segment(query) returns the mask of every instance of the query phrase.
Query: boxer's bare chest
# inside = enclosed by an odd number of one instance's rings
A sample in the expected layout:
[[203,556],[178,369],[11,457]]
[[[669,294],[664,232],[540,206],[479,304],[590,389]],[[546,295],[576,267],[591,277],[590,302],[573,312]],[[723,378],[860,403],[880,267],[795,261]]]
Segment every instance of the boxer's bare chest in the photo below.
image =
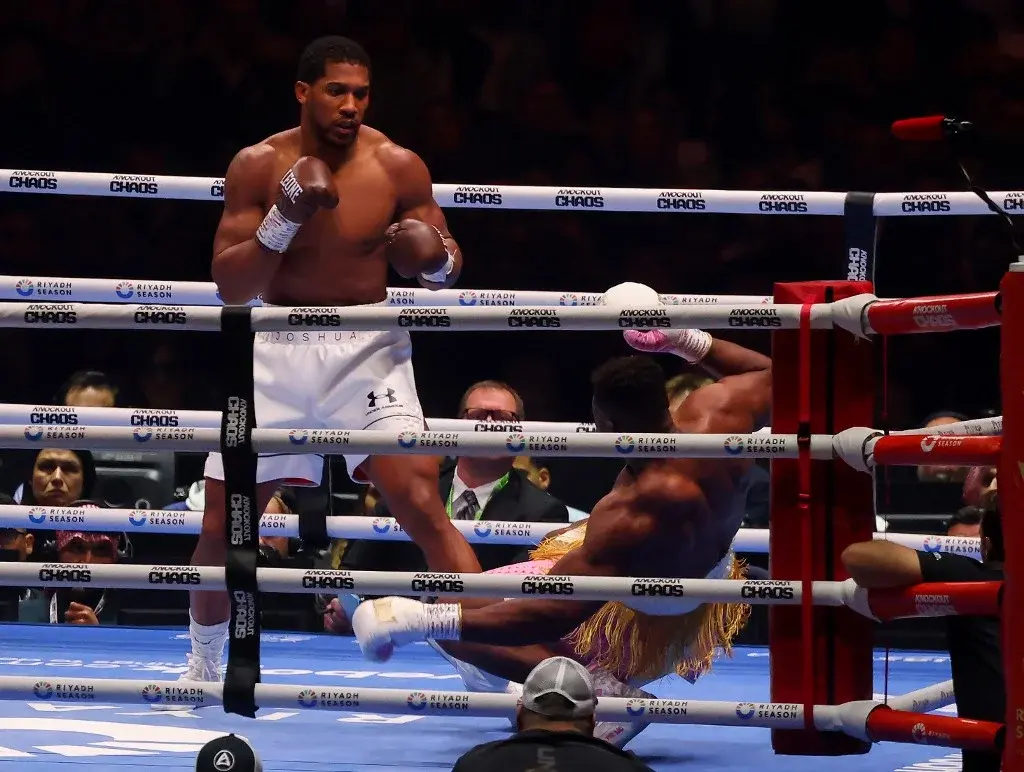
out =
[[[297,233],[266,296],[269,302],[284,304],[351,304],[377,302],[386,296],[387,265],[383,253],[385,229],[393,222],[396,208],[396,192],[387,171],[370,152],[357,155],[338,168],[334,175],[339,195],[339,204],[334,210],[319,210]],[[273,179],[279,179],[297,158],[282,154],[278,161],[280,169]],[[268,192],[268,201],[273,202],[279,193],[275,182]]]

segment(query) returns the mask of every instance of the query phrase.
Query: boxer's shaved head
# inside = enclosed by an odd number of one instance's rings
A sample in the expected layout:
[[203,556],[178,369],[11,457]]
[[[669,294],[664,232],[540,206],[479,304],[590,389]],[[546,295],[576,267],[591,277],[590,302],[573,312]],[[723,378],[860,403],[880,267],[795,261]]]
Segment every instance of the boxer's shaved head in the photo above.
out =
[[324,36],[313,41],[304,49],[299,62],[297,80],[311,85],[324,76],[328,64],[337,63],[358,65],[370,72],[371,65],[369,56],[360,44],[348,38],[337,36]]
[[627,356],[610,360],[599,367],[592,373],[593,405],[594,418],[599,431],[618,431],[659,432],[671,423],[665,375],[661,368],[652,358],[644,356]]

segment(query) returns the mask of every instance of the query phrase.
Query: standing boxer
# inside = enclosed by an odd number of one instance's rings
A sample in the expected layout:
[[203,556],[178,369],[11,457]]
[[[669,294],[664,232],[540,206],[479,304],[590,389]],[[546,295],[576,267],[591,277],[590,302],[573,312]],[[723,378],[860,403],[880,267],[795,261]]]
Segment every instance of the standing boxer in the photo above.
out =
[[[261,294],[266,304],[289,306],[350,306],[385,303],[388,265],[432,291],[453,286],[462,269],[462,255],[433,196],[430,173],[419,157],[362,122],[370,97],[370,60],[360,45],[343,37],[323,37],[311,43],[301,55],[294,95],[300,105],[300,124],[239,151],[226,172],[223,214],[214,240],[212,274],[225,303],[242,304]],[[406,331],[348,332],[302,332],[259,333],[254,346],[255,414],[260,428],[421,430],[425,427],[412,369],[410,336]],[[425,554],[431,571],[472,572],[481,570],[474,553],[449,520],[438,494],[438,464],[435,458],[411,455],[368,457],[349,454],[345,459],[353,479],[373,482],[396,517]],[[184,680],[218,680],[230,609],[227,592],[191,592],[192,655]],[[226,554],[224,473],[221,455],[214,453],[208,457],[203,525],[191,564],[224,567]],[[323,471],[321,455],[261,455],[258,464],[257,511],[262,512],[279,485],[318,485]]]

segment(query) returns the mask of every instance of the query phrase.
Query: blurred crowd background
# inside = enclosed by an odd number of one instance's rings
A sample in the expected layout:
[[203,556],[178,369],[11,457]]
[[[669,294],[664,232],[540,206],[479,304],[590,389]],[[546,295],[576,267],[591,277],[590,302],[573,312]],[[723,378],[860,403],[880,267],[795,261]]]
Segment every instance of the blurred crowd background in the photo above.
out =
[[[437,182],[726,189],[916,191],[965,189],[956,164],[943,145],[903,145],[890,136],[889,124],[900,117],[944,113],[975,121],[987,140],[964,160],[979,184],[990,189],[1018,189],[1024,172],[1017,144],[1024,111],[1024,6],[1011,0],[862,0],[854,4],[743,0],[679,0],[673,3],[400,1],[240,0],[149,2],[67,0],[10,6],[0,33],[0,93],[6,106],[1,168],[220,176],[237,150],[298,121],[292,89],[298,54],[313,37],[339,33],[361,41],[373,59],[372,105],[366,121],[423,156]],[[563,212],[455,211],[445,212],[466,256],[464,287],[599,292],[623,280],[642,281],[665,293],[771,293],[775,281],[837,278],[844,243],[841,218]],[[210,244],[220,209],[211,203],[8,195],[0,201],[0,246],[4,274],[209,281]],[[211,335],[0,330],[6,375],[0,382],[0,402],[48,404],[75,370],[100,370],[114,383],[119,407],[217,409],[218,360]],[[521,393],[531,419],[577,421],[589,419],[589,373],[596,364],[626,348],[617,335],[563,333],[522,339],[476,333],[455,351],[437,334],[415,337],[417,378],[426,415],[453,416],[465,387],[484,378],[501,378]],[[887,296],[994,290],[1014,252],[996,217],[890,218],[880,228],[878,295]],[[891,428],[919,427],[937,411],[970,417],[999,413],[997,330],[895,339],[888,344],[887,408]],[[575,468],[552,465],[551,492],[584,511],[593,503],[592,491],[574,488]],[[180,458],[168,498],[184,501],[202,460]],[[24,463],[9,460],[2,469],[3,489],[11,493],[28,472]],[[737,335],[737,342],[767,351],[767,335]],[[957,495],[943,500],[946,516],[963,503]],[[960,489],[960,472],[936,476]],[[353,512],[363,507],[359,490],[348,498]]]

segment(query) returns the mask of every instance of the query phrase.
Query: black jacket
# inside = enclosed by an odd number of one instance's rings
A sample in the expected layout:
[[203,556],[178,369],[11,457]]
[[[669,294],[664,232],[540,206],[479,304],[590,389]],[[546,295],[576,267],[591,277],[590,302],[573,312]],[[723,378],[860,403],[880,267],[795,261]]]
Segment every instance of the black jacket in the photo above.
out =
[[552,732],[541,730],[527,730],[519,733],[508,739],[487,743],[471,749],[456,762],[452,772],[531,772],[548,769],[564,772],[653,772],[631,752],[618,749],[602,740],[571,731]]
[[[481,521],[505,521],[569,523],[568,511],[565,504],[533,485],[521,471],[512,469],[508,484],[490,497],[481,515]],[[391,542],[368,540],[355,540],[350,542],[341,560],[342,568],[350,570],[403,571],[427,571],[427,566],[422,552],[413,542]],[[484,571],[527,560],[530,547],[518,545],[494,545],[474,544],[473,548]],[[448,461],[441,469],[439,489],[442,501],[446,501],[452,487],[455,470],[454,462]],[[391,516],[385,506],[381,504],[375,509],[375,515],[381,517]]]

